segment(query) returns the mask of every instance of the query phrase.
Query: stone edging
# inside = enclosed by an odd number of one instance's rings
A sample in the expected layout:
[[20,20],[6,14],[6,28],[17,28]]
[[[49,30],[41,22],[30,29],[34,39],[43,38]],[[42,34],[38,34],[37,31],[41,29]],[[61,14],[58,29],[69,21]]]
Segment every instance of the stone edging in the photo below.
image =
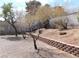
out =
[[[40,40],[47,44],[57,48],[60,50],[67,52],[76,56],[79,57],[79,47],[73,46],[63,43],[56,41],[45,38],[41,37],[39,37],[39,41]],[[36,37],[38,36],[34,35],[32,36]]]

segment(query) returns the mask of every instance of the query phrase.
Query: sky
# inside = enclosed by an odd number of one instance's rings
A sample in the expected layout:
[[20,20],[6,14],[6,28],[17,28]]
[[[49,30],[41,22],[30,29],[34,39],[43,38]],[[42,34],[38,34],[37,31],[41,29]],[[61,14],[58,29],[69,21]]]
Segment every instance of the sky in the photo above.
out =
[[[70,8],[74,9],[79,7],[79,0],[36,0],[39,1],[44,5],[45,4],[50,4],[52,7],[57,5],[61,5],[66,7],[67,8],[68,8],[72,9]],[[24,10],[26,6],[25,3],[25,2],[29,2],[31,0],[0,0],[0,7],[5,3],[7,3],[12,2],[13,4],[13,8],[16,10]],[[1,7],[0,10],[1,12]]]

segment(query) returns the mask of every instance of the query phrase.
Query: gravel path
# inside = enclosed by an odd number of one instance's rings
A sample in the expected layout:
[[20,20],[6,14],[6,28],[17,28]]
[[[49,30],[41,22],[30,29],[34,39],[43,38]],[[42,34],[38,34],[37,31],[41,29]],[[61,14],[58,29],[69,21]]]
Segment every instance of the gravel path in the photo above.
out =
[[37,43],[39,50],[40,50],[39,53],[36,53],[35,49],[34,51],[33,43],[32,39],[28,37],[26,40],[25,38],[25,40],[20,37],[18,38],[13,37],[15,36],[0,36],[0,58],[48,58],[46,57],[53,58],[72,58],[76,57],[76,56],[71,55],[65,52],[59,50],[44,43],[38,40]]

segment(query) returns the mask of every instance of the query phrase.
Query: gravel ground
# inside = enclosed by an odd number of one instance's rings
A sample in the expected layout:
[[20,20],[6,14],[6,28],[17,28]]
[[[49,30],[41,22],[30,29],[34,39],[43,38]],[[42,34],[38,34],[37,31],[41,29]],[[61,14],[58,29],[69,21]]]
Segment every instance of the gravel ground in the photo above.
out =
[[[79,29],[72,29],[68,30],[60,31],[57,29],[47,29],[49,30],[44,30],[42,34],[39,36],[47,37],[45,38],[50,38],[52,41],[52,39],[55,40],[69,44],[77,46],[79,46]],[[63,32],[67,33],[64,35],[60,35],[60,33],[64,33]]]
[[37,44],[39,49],[39,53],[36,53],[35,49],[34,51],[33,43],[32,39],[28,37],[24,40],[23,37],[22,39],[20,35],[18,38],[13,37],[15,36],[10,36],[6,35],[8,36],[0,36],[0,58],[75,58],[77,57],[72,55],[57,49],[46,44],[38,40],[37,39]]

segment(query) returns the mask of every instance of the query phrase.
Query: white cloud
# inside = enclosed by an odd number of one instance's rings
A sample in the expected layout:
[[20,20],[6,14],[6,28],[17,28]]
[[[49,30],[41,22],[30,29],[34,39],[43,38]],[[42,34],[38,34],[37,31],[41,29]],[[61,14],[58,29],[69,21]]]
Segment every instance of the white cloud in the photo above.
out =
[[72,1],[70,0],[64,0],[64,2],[66,2],[70,3]]
[[[54,1],[55,0],[38,0],[36,1],[40,1],[43,5]],[[33,0],[16,0],[17,3],[20,3],[32,1]]]
[[36,0],[39,1],[43,4],[41,5],[50,4],[50,2],[54,2],[54,0]]
[[2,13],[2,9],[0,7],[0,15]]
[[16,0],[17,3],[22,3],[26,1],[28,2],[30,0]]
[[4,21],[6,20],[2,17],[0,17],[0,21]]
[[69,0],[64,0],[64,2],[67,2]]

